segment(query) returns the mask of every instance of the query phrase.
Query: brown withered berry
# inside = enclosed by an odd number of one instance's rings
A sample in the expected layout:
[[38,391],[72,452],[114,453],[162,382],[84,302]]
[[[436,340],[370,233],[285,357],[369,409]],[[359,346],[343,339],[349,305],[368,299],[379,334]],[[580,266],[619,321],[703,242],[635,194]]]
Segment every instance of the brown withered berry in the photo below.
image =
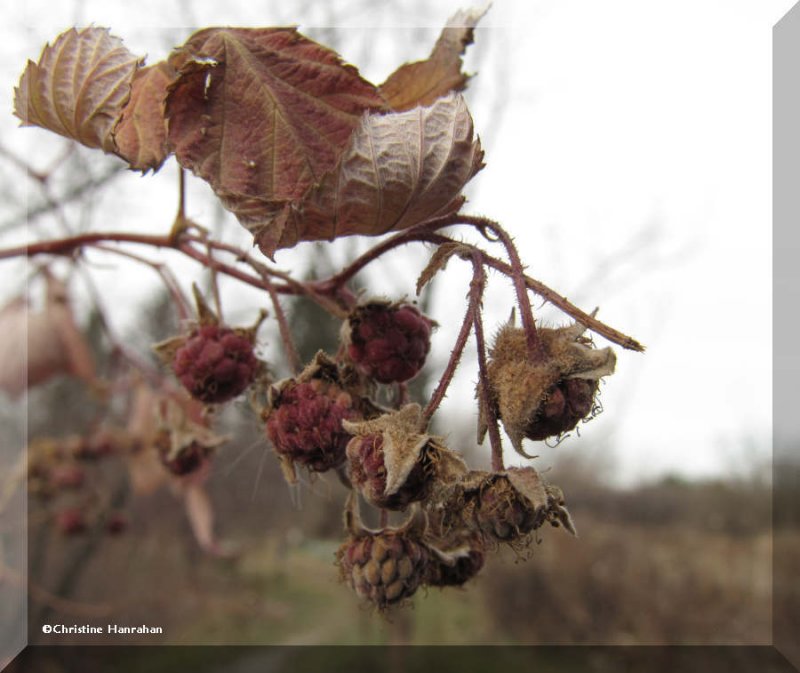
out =
[[374,301],[356,308],[345,324],[343,334],[348,356],[362,374],[380,383],[404,382],[413,378],[422,368],[430,349],[430,340],[433,323],[411,304]]
[[369,601],[381,609],[394,605],[413,595],[422,583],[425,576],[429,553],[426,547],[405,533],[395,530],[385,530],[377,532],[364,532],[357,536],[352,536],[337,550],[337,559],[342,580],[348,583],[360,598]]
[[172,448],[169,438],[169,433],[162,431],[156,441],[156,445],[162,463],[168,471],[177,476],[184,476],[196,472],[204,465],[210,454],[209,448],[196,441],[190,442],[176,451]]
[[187,391],[196,399],[205,403],[220,403],[228,401],[242,393],[253,381],[258,369],[258,361],[255,356],[252,339],[236,330],[209,323],[200,327],[189,335],[181,347],[176,350],[172,363],[172,369]]
[[515,489],[507,479],[500,477],[489,482],[480,490],[478,503],[475,514],[479,529],[485,534],[499,541],[511,542],[524,536],[541,526],[546,517],[544,510],[533,507],[530,502]]
[[598,387],[597,380],[581,379],[562,379],[548,391],[544,400],[537,410],[532,421],[525,427],[525,437],[534,440],[543,440],[574,429],[579,422],[591,414],[594,404],[594,397]]
[[345,461],[345,447],[352,436],[342,428],[342,420],[362,418],[351,394],[343,390],[337,383],[323,379],[314,379],[303,382],[290,381],[273,396],[271,407],[266,416],[266,433],[278,454],[294,462],[304,465],[311,471],[320,472],[340,466]]
[[452,554],[451,558],[443,559],[432,554],[425,583],[429,585],[442,587],[451,586],[463,586],[466,582],[475,577],[482,568],[485,561],[485,548],[479,537],[472,535],[464,547],[456,554]]

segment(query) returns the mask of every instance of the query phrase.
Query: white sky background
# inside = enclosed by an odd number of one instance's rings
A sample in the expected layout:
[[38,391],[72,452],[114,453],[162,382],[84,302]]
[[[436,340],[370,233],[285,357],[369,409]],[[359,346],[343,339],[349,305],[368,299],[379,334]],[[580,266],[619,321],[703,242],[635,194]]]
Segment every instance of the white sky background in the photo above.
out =
[[[487,166],[473,181],[467,211],[496,218],[515,236],[530,273],[587,310],[600,306],[599,318],[648,345],[645,356],[618,349],[618,371],[603,388],[604,413],[557,449],[530,446],[547,464],[558,451],[595,451],[616,466],[614,476],[623,484],[669,472],[695,476],[736,474],[769,457],[771,438],[772,271],[771,260],[771,29],[792,4],[791,0],[684,0],[660,2],[636,0],[498,1],[484,19],[467,60],[468,70],[480,69],[466,96],[484,144]],[[175,35],[184,40],[190,32],[175,26],[299,24],[300,29],[330,25],[325,3],[177,2],[59,2],[32,0],[3,8],[8,34],[0,45],[1,143],[42,166],[64,146],[56,136],[36,129],[18,129],[12,114],[12,90],[27,58],[37,58],[42,45],[73,23],[107,25],[136,53],[149,53],[149,63],[165,57]],[[335,2],[338,30],[311,34],[318,39],[338,33],[340,51],[376,83],[402,62],[425,57],[445,20],[465,2],[449,0],[431,5],[397,1],[347,14],[348,2]],[[163,232],[170,224],[176,204],[173,161],[154,177],[125,176],[95,204],[93,228]],[[136,324],[136,309],[158,285],[154,275],[124,264],[117,273],[98,270],[113,320],[123,331]],[[468,274],[453,261],[434,299],[433,315],[442,325],[433,344],[442,364],[460,323]],[[376,290],[411,295],[417,271],[429,254],[388,257],[389,279]],[[473,414],[474,362],[468,358],[442,413]],[[486,300],[486,324],[489,332],[507,318],[513,297],[509,285],[496,280]],[[232,285],[224,287],[233,307],[229,318],[247,320],[262,298]],[[190,216],[209,223],[216,212],[203,184],[191,184]],[[0,236],[2,248],[58,229],[52,223]],[[20,265],[1,264],[3,300],[18,287]],[[305,266],[310,245],[277,256],[280,268]],[[232,216],[226,216],[223,239],[248,241]],[[364,250],[372,242],[364,239],[334,247],[334,257],[346,247]],[[180,261],[177,272],[196,275],[197,265]],[[564,319],[547,307],[540,316],[555,323]],[[18,210],[0,203],[0,222]],[[102,168],[115,160],[97,157]]]

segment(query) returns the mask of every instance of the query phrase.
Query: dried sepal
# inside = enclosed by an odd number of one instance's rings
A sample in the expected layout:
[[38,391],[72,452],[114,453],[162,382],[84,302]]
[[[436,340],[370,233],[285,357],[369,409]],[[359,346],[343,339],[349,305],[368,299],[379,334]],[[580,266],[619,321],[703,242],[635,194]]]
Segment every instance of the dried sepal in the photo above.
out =
[[[613,373],[617,357],[610,348],[596,349],[588,338],[583,337],[586,328],[578,324],[560,328],[539,328],[537,331],[546,355],[543,361],[531,362],[528,357],[525,331],[514,326],[513,317],[498,333],[493,344],[487,369],[490,399],[516,451],[526,457],[531,457],[522,450],[523,438],[538,440],[557,435],[574,428],[578,422],[591,414],[599,379]],[[481,442],[486,431],[486,413],[482,408],[478,434]]]
[[158,411],[158,430],[155,437],[155,445],[160,455],[162,463],[174,474],[182,476],[199,470],[219,447],[230,439],[227,437],[218,435],[205,425],[197,422],[190,417],[183,405],[174,399],[166,397],[160,400]]
[[416,294],[419,295],[424,287],[429,283],[438,272],[444,270],[451,257],[455,254],[468,250],[466,246],[456,241],[441,243],[431,257],[428,263],[419,276],[416,285]]
[[435,519],[438,525],[434,527],[439,537],[446,538],[462,528],[466,528],[480,535],[485,542],[493,544],[508,543],[514,548],[525,547],[530,541],[530,534],[547,522],[557,521],[573,532],[574,528],[564,505],[563,494],[559,488],[545,482],[533,467],[507,469],[499,472],[471,471],[459,482],[451,487],[437,503]]
[[459,456],[443,445],[440,439],[421,431],[422,413],[418,404],[409,404],[396,411],[387,412],[373,419],[360,422],[343,421],[343,427],[354,435],[347,447],[350,481],[368,501],[376,507],[395,510],[405,509],[411,503],[425,500],[437,484],[451,481],[467,469]]

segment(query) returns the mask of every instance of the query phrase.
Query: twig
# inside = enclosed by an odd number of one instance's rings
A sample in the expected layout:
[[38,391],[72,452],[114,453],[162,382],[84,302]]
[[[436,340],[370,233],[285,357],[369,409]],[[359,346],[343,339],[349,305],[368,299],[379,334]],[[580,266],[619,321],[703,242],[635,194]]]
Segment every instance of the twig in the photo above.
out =
[[162,263],[153,261],[136,254],[121,249],[103,245],[95,245],[95,249],[115,254],[132,260],[151,268],[159,275],[172,298],[181,321],[187,320],[191,313],[187,299],[183,294],[177,281],[169,268]]
[[35,219],[82,197],[86,193],[105,185],[115,178],[123,173],[125,166],[114,166],[113,169],[95,178],[82,183],[66,191],[54,200],[48,196],[45,202],[11,217],[0,225],[0,234],[4,233],[23,223],[30,223]]
[[510,276],[516,293],[522,326],[526,334],[527,355],[531,362],[542,362],[546,357],[546,353],[537,332],[531,304],[526,283],[524,269],[516,247],[508,234],[498,223],[487,218],[462,215],[459,218],[459,223],[469,224],[483,230],[490,230],[504,246],[510,262],[511,270]]
[[[498,421],[494,406],[490,398],[488,372],[486,358],[486,351],[481,312],[475,311],[473,317],[473,324],[476,341],[479,375],[479,381],[478,390],[480,403],[490,440],[491,452],[492,471],[500,471],[504,469],[502,443],[499,431]],[[485,273],[481,257],[474,253],[471,257],[475,274],[481,283],[485,284]]]
[[460,361],[468,338],[473,326],[474,316],[479,313],[485,285],[485,279],[481,266],[480,274],[477,270],[473,274],[468,293],[468,306],[457,338],[446,367],[423,413],[422,427],[426,428],[436,410],[444,398]]

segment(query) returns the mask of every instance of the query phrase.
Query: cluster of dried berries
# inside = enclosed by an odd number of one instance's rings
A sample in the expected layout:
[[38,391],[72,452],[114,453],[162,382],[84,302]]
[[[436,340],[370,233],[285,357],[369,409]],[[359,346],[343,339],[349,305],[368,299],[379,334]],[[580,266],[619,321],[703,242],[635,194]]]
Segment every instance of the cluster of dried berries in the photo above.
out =
[[[408,503],[423,497],[421,493],[411,493],[412,487],[398,494],[393,484],[379,486],[381,479],[386,480],[385,449],[381,432],[386,414],[370,395],[378,384],[405,382],[420,372],[430,348],[430,334],[433,323],[409,303],[372,300],[353,310],[342,329],[342,346],[338,360],[320,351],[298,376],[277,382],[269,388],[267,405],[263,412],[266,434],[279,457],[290,482],[296,481],[296,464],[314,473],[343,468],[355,484],[373,486],[373,500],[377,505],[402,510]],[[421,472],[426,470],[421,461],[410,481],[423,490],[428,479],[422,479]],[[387,504],[377,504],[382,497]],[[395,445],[390,441],[389,452]],[[372,335],[374,342],[365,335]]]
[[[560,487],[547,483],[532,466],[489,471],[469,470],[457,453],[445,447],[442,440],[424,433],[419,406],[410,404],[365,421],[343,421],[343,426],[354,435],[347,447],[351,483],[367,503],[382,509],[403,510],[411,506],[417,511],[405,525],[374,530],[363,528],[357,515],[347,512],[347,527],[350,534],[336,554],[342,578],[360,596],[383,610],[411,596],[419,586],[461,586],[478,574],[484,564],[487,550],[506,544],[517,550],[529,546],[533,533],[546,524],[576,533]],[[515,448],[522,454],[522,438],[538,440],[562,434],[593,414],[599,378],[613,372],[615,360],[611,349],[595,350],[579,326],[556,329],[539,329],[545,355],[538,363],[528,357],[525,332],[510,323],[499,331],[491,350],[487,374],[488,402],[495,418],[502,422]],[[486,409],[481,409],[480,431],[485,433],[488,421]]]
[[127,529],[127,516],[121,511],[106,511],[96,489],[98,480],[94,474],[100,467],[99,462],[126,450],[124,438],[120,433],[102,430],[88,436],[74,435],[63,438],[44,437],[33,441],[28,448],[28,492],[49,510],[51,522],[60,533],[69,536],[82,534],[92,527],[101,526],[108,535],[117,535]]

